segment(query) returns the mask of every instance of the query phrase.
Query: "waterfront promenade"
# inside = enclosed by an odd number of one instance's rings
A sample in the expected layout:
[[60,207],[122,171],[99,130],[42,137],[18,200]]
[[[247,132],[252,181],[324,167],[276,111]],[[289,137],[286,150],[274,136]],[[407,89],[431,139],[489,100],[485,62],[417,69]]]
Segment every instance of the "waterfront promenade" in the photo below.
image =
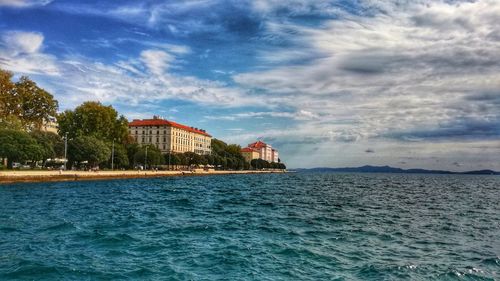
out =
[[72,181],[89,180],[112,179],[141,178],[176,176],[216,175],[235,174],[251,174],[274,173],[284,173],[285,171],[280,170],[258,171],[254,170],[234,171],[205,171],[201,170],[189,171],[139,171],[135,170],[115,171],[35,171],[28,170],[24,171],[0,171],[0,184],[23,182],[37,182],[60,181]]

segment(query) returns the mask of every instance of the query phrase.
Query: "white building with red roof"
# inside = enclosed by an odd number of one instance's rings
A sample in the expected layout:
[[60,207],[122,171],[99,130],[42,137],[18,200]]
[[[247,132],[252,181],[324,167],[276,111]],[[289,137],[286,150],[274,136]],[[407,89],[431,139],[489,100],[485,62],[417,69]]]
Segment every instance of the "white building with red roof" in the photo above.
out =
[[167,153],[171,152],[176,153],[193,152],[202,155],[211,154],[211,142],[212,136],[208,134],[205,130],[187,126],[171,121],[163,119],[155,115],[152,119],[135,119],[129,123],[129,132],[138,144],[145,145],[153,145],[160,149],[162,153]]
[[[241,150],[244,155],[247,154],[252,156],[252,159],[256,159],[259,158],[265,160],[269,162],[278,162],[279,160],[279,154],[277,150],[272,148],[272,146],[268,144],[261,141],[257,141],[248,145],[248,147]],[[256,157],[257,154],[251,153],[254,152],[258,152],[258,157]]]

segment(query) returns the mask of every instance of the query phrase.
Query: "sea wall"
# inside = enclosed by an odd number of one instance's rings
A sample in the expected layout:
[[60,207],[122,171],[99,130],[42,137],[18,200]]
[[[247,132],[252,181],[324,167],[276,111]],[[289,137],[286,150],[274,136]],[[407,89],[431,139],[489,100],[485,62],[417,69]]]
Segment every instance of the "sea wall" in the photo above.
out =
[[213,175],[242,174],[257,174],[280,173],[286,172],[282,170],[262,171],[202,171],[198,170],[194,171],[126,171],[99,171],[95,172],[81,171],[0,171],[0,184],[23,182],[40,182],[63,181],[95,180],[110,179],[144,178],[149,178],[175,176],[190,176]]

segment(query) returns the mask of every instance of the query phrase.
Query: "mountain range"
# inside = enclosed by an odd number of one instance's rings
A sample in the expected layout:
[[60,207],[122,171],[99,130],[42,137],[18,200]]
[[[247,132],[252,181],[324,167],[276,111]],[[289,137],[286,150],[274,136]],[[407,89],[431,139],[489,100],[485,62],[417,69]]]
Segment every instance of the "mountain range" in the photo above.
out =
[[422,174],[454,174],[477,175],[500,175],[500,172],[495,171],[491,170],[480,170],[461,172],[456,172],[441,170],[414,169],[406,169],[398,168],[387,166],[376,166],[364,165],[366,166],[356,167],[335,168],[325,167],[321,167],[305,169],[293,169],[294,171],[301,172],[333,172],[356,173],[399,173]]

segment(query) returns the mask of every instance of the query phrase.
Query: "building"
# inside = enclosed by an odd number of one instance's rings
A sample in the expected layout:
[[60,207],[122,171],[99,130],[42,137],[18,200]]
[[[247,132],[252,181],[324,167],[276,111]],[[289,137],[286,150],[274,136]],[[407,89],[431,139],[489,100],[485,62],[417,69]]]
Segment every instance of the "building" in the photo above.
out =
[[279,154],[277,150],[276,149],[272,149],[272,158],[271,156],[272,162],[276,162],[276,163],[280,162],[279,159]]
[[[272,148],[272,146],[261,141],[259,141],[249,144],[247,148],[243,148],[241,152],[245,157],[245,153],[249,158],[251,162],[252,159],[261,159],[265,160],[269,162],[278,162],[279,156],[278,152],[277,150]],[[254,152],[255,152],[259,155],[253,154],[253,153]]]
[[51,132],[57,134],[58,132],[58,124],[56,118],[50,116],[48,120],[44,120],[41,127],[40,128],[41,131],[47,132]]
[[242,149],[241,148],[241,153],[247,162],[251,162],[251,160],[255,159],[259,159],[260,157],[260,152],[252,148],[247,147]]
[[145,145],[154,145],[163,153],[167,153],[171,152],[176,153],[193,152],[202,155],[211,154],[211,141],[212,137],[204,130],[184,125],[171,121],[162,119],[158,116],[154,116],[153,119],[142,119],[144,120],[135,119],[129,123],[129,133],[135,140],[138,144]]

